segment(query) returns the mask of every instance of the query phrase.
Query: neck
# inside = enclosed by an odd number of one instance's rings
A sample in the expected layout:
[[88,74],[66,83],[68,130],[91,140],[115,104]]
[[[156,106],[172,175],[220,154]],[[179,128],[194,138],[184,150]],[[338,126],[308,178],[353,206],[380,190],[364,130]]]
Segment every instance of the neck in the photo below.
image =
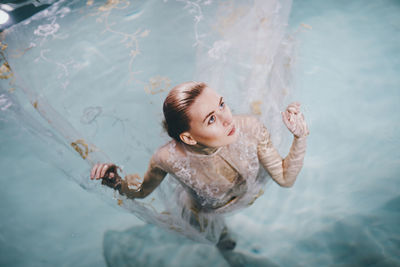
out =
[[209,147],[199,143],[195,144],[197,145],[191,145],[183,144],[185,148],[189,151],[193,153],[199,154],[208,155],[215,153],[218,149],[218,147]]

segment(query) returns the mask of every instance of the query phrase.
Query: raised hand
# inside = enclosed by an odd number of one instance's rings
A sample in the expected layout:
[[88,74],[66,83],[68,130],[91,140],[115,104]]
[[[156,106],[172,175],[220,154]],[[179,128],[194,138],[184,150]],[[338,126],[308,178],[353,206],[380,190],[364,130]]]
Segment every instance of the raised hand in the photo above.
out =
[[94,179],[99,180],[97,179],[102,179],[102,184],[106,185],[112,188],[117,189],[121,184],[121,178],[118,174],[117,170],[119,169],[121,170],[119,167],[114,164],[110,163],[99,163],[94,166],[91,171],[90,178],[90,179]]
[[294,136],[299,137],[307,136],[309,133],[308,127],[305,121],[304,116],[301,112],[300,109],[300,103],[296,102],[292,102],[286,109],[285,112],[281,112],[283,121],[287,127],[293,134]]

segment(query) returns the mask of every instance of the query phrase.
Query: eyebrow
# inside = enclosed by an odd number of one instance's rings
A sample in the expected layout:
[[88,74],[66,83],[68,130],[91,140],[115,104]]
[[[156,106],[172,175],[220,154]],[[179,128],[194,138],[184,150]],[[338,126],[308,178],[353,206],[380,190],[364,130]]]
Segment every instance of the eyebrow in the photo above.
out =
[[[208,117],[212,115],[215,111],[212,111],[204,118],[203,123],[204,123]],[[221,97],[219,103],[219,105],[222,103],[223,97]]]

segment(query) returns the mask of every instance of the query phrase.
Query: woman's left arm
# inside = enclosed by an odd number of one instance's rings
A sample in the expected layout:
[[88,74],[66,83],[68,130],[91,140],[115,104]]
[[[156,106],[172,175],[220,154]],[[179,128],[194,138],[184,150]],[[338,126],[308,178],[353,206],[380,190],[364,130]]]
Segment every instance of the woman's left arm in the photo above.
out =
[[261,163],[271,176],[280,186],[287,187],[291,187],[294,183],[303,165],[303,162],[306,150],[306,137],[309,133],[309,131],[303,115],[300,111],[300,103],[292,103],[287,107],[286,111],[281,114],[284,122],[288,128],[294,135],[294,139],[288,155],[283,160],[271,142],[269,133],[264,126],[262,129],[262,137],[258,144],[258,157]]

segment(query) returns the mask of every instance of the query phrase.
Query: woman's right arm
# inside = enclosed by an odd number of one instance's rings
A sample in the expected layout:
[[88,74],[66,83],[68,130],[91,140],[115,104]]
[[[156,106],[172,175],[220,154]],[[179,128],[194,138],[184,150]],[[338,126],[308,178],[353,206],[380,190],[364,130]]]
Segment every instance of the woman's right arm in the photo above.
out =
[[119,193],[126,196],[129,198],[144,198],[154,191],[156,187],[160,184],[165,177],[167,173],[157,165],[155,161],[153,156],[151,160],[147,171],[144,176],[143,181],[138,174],[129,174],[125,176],[125,179],[123,179],[119,176],[117,171],[118,167],[113,164],[97,164],[92,168],[91,175],[91,179],[103,179],[101,183],[121,192]]
[[[119,191],[122,195],[126,195],[129,198],[144,198],[154,191],[157,187],[160,184],[167,174],[167,173],[155,164],[153,160],[151,160],[148,169],[145,174],[142,183],[139,175],[135,174],[131,175],[128,174],[122,182]],[[131,189],[130,187],[134,187],[136,189]]]

